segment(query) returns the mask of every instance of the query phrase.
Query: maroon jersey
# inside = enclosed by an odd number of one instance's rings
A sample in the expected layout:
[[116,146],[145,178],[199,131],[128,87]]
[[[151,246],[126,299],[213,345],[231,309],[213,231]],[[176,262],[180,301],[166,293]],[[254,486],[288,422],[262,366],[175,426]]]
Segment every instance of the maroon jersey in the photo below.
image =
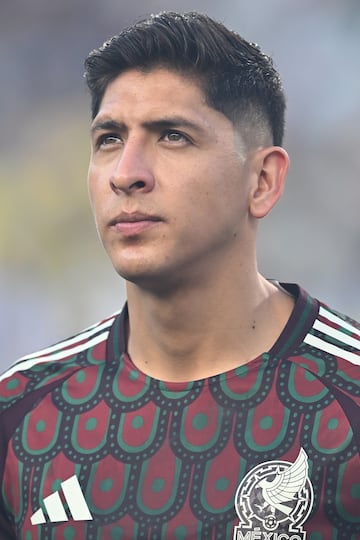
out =
[[359,325],[316,301],[295,285],[283,285],[296,299],[294,310],[284,330],[272,348],[245,365],[210,378],[186,383],[163,382],[145,375],[136,368],[127,354],[124,329],[127,309],[69,339],[19,361],[2,376],[0,384],[0,540],[227,540],[360,540],[360,384]]

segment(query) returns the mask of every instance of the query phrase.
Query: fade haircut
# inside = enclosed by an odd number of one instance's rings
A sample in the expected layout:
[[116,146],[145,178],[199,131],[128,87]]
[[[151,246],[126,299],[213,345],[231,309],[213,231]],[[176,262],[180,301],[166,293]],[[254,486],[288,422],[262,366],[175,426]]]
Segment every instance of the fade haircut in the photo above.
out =
[[249,42],[220,23],[203,14],[193,12],[182,14],[171,12],[161,12],[137,23],[122,31],[89,54],[85,61],[85,77],[91,96],[91,110],[93,119],[97,114],[108,84],[124,72],[133,69],[149,72],[157,68],[167,68],[193,80],[198,83],[203,92],[208,105],[224,114],[239,130],[247,146],[272,144],[281,146],[284,132],[285,98],[279,74],[274,67],[272,59],[263,53],[258,46]]

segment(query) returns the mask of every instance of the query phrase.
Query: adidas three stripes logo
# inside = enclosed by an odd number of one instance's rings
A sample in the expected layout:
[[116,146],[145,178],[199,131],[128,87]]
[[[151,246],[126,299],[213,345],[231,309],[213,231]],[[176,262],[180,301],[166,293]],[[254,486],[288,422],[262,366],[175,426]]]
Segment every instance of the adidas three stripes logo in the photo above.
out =
[[67,504],[68,513],[64,506],[58,491],[46,497],[43,502],[48,518],[47,519],[41,507],[30,517],[32,525],[42,524],[48,522],[58,522],[67,521],[71,518],[76,521],[88,521],[93,519],[86,502],[77,478],[75,475],[61,483],[61,490]]

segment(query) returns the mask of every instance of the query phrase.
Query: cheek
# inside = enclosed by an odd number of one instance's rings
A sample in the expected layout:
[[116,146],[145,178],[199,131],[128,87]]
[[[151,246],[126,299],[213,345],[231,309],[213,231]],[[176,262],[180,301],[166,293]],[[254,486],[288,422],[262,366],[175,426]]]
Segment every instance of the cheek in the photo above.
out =
[[101,178],[99,172],[95,166],[90,165],[88,173],[88,177],[87,181],[89,197],[91,205],[92,210],[95,216],[101,211],[101,202],[104,198],[104,183]]
[[88,169],[87,180],[87,185],[89,197],[91,204],[91,205],[93,209],[94,193],[94,189],[96,184],[95,181],[95,173],[94,168],[90,162],[90,164]]
[[233,211],[237,212],[241,211],[246,203],[246,191],[241,172],[238,167],[223,166],[220,157],[218,161],[203,171],[200,182],[198,182],[196,192],[199,202],[203,206],[205,211],[207,209],[212,218],[219,214],[224,215],[229,214]]

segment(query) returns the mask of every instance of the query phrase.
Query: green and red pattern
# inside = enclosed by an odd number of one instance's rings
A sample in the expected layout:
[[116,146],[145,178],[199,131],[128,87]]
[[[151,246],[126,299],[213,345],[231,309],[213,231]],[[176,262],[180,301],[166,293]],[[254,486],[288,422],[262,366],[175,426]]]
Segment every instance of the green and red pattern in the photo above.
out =
[[[167,383],[147,377],[136,368],[127,354],[124,333],[127,308],[76,336],[21,360],[2,376],[0,384],[0,539],[5,540],[243,540],[261,539],[278,540],[360,540],[360,332],[358,324],[321,304],[295,285],[282,285],[297,298],[290,320],[273,348],[251,362],[236,369],[207,379],[185,383]],[[274,484],[288,476],[294,479],[296,466],[304,478],[288,500],[275,497]]]

